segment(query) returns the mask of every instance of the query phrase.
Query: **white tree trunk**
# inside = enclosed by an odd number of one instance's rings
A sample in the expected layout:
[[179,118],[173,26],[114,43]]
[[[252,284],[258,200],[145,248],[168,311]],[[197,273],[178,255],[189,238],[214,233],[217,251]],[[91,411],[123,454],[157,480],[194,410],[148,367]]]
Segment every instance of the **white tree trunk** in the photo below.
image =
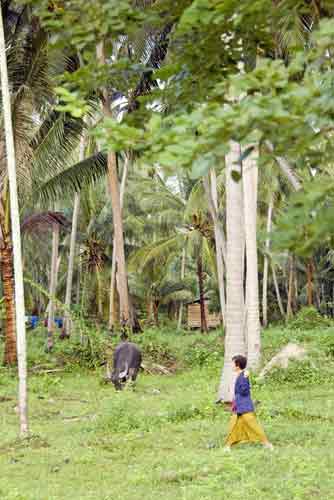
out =
[[[57,262],[56,267],[56,276],[58,277],[63,254],[58,252]],[[66,235],[62,243],[62,245],[64,248],[67,244],[69,237],[69,235]],[[50,298],[47,306],[45,310],[45,314],[48,314],[50,305]]]
[[[70,248],[68,266],[67,281],[66,285],[65,306],[65,335],[70,337],[71,329],[71,319],[70,312],[72,292],[73,277],[75,256],[76,250],[76,244],[77,230],[79,218],[80,206],[80,194],[76,192],[74,200],[74,205],[72,219],[72,223],[70,244]],[[79,157],[80,162],[85,159],[85,139],[83,135],[80,142]]]
[[55,299],[57,284],[57,263],[58,259],[59,239],[59,225],[55,223],[53,227],[52,238],[52,248],[51,263],[50,284],[49,293],[50,297],[48,314],[47,337],[47,350],[49,353],[52,349],[54,344],[54,327]]
[[204,178],[204,184],[209,207],[210,214],[213,221],[216,251],[216,256],[217,272],[219,293],[221,313],[222,322],[225,324],[225,311],[226,307],[224,277],[224,258],[226,261],[226,244],[222,228],[219,219],[218,195],[217,190],[217,184],[216,173],[214,169],[211,169],[210,174],[210,182],[208,178]]
[[97,304],[97,314],[98,320],[102,321],[103,319],[103,306],[102,287],[102,283],[101,272],[99,268],[100,267],[96,267],[96,274],[97,294],[96,300]]
[[247,349],[248,365],[250,369],[257,369],[260,363],[261,347],[259,307],[258,259],[257,252],[257,201],[258,179],[258,151],[254,150],[244,161],[242,178],[244,199],[244,219],[246,243],[246,317]]
[[[113,328],[115,321],[114,301],[116,289],[116,242],[114,237],[113,241],[112,264],[110,284],[110,289],[109,312],[109,331]],[[120,202],[121,210],[123,209],[124,201],[124,197],[129,165],[129,159],[127,156],[124,163],[121,183],[120,190]]]
[[[186,257],[186,250],[184,247],[182,251],[181,270],[181,280],[183,281],[185,277],[185,273]],[[184,307],[183,300],[180,304],[178,322],[178,330],[181,330],[183,317],[183,309]]]
[[289,255],[288,260],[288,293],[287,308],[286,315],[288,321],[293,315],[293,305],[295,293],[295,280],[294,259],[293,255]]
[[76,252],[76,239],[80,208],[80,194],[76,192],[74,200],[74,205],[72,219],[71,237],[70,244],[70,249],[68,265],[67,281],[66,285],[65,304],[65,335],[70,337],[71,329],[71,319],[70,312],[72,292],[73,277],[75,256]]
[[241,173],[241,168],[237,161],[240,157],[240,145],[234,142],[230,144],[231,151],[226,158],[226,223],[227,245],[226,274],[226,321],[225,350],[224,363],[219,391],[219,399],[226,402],[231,402],[234,395],[235,374],[233,371],[232,356],[240,354],[245,354],[246,350],[244,334],[243,328],[244,324],[244,303],[243,280],[244,235],[243,216],[243,198],[242,181],[237,182],[232,179],[232,170]]
[[272,193],[271,195],[268,208],[267,219],[267,223],[266,232],[267,232],[265,244],[264,268],[263,275],[262,305],[263,326],[266,327],[268,324],[268,285],[269,263],[270,239],[270,236],[272,228],[272,218],[274,202],[274,197]]
[[116,251],[115,238],[113,238],[112,264],[110,282],[109,305],[109,320],[108,327],[109,325],[109,330],[112,330],[114,326],[115,322],[115,315],[114,304],[116,289]]
[[80,286],[81,282],[82,266],[80,252],[80,246],[78,250],[79,255],[78,270],[78,274],[76,286],[76,305],[79,306],[80,304]]
[[271,266],[274,284],[277,300],[280,311],[281,314],[283,318],[285,318],[285,314],[282,302],[279,288],[276,273],[275,268],[273,263],[271,263]]
[[25,322],[24,288],[23,279],[21,236],[16,173],[16,165],[14,139],[11,112],[11,104],[8,77],[6,52],[3,21],[1,8],[0,10],[0,66],[2,97],[2,102],[4,121],[6,150],[7,156],[7,169],[9,182],[10,200],[11,228],[12,232],[15,288],[15,304],[16,324],[17,346],[18,370],[19,383],[18,396],[18,401],[20,424],[20,434],[23,438],[28,432],[28,414],[27,389],[26,337]]

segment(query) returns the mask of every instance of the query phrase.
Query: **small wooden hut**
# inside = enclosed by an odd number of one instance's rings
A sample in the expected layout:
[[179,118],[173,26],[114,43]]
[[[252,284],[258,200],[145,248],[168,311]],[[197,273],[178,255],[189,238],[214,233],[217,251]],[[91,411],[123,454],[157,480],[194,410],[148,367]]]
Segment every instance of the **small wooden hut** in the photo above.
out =
[[[197,300],[187,304],[187,324],[188,328],[193,329],[199,329],[201,326],[200,301]],[[205,311],[207,323],[208,328],[218,328],[221,324],[221,317],[219,313],[209,313],[209,301],[207,298],[205,301]]]

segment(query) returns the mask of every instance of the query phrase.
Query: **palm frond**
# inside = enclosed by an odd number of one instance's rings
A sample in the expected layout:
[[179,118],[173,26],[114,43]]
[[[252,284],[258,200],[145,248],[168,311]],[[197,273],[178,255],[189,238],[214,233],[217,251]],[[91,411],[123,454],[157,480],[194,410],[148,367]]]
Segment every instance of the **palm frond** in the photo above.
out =
[[173,291],[163,296],[163,297],[161,301],[162,304],[167,304],[171,302],[185,302],[193,300],[193,294],[190,290],[182,289],[180,290]]
[[163,29],[158,31],[147,28],[146,29],[143,37],[137,37],[137,42],[135,39],[132,43],[134,48],[134,52],[139,56],[139,61],[143,63],[148,67],[147,71],[144,71],[133,93],[132,98],[129,103],[129,110],[133,109],[133,103],[138,97],[146,94],[153,88],[158,86],[158,84],[154,78],[152,78],[153,72],[153,68],[160,68],[166,56],[169,42],[169,35],[174,24],[168,22]]
[[33,151],[32,172],[33,179],[38,179],[40,184],[42,180],[58,174],[63,171],[65,166],[69,166],[73,162],[74,152],[78,146],[84,125],[82,119],[76,119],[62,113],[60,114],[53,110],[42,123],[31,141],[31,147]]
[[280,0],[275,7],[274,14],[275,25],[277,26],[277,37],[278,47],[283,57],[288,56],[291,50],[298,48],[305,48],[308,42],[309,36],[317,20],[318,16],[317,9],[314,9],[314,2],[309,2],[309,6],[304,2],[293,2],[290,0]]
[[143,217],[140,217],[130,213],[125,219],[124,221],[124,225],[126,228],[126,233],[131,233],[138,236],[142,234],[145,235],[147,234],[147,219]]
[[202,246],[203,235],[196,229],[191,229],[186,232],[186,237],[187,247],[192,254],[196,259],[199,254],[200,254]]
[[54,201],[61,198],[65,195],[71,195],[95,183],[107,173],[107,157],[102,153],[98,153],[98,154],[84,160],[73,165],[47,181],[36,189],[33,194],[33,199],[39,199],[45,202]]
[[206,212],[207,208],[206,201],[203,202],[203,200],[207,200],[205,198],[203,185],[201,180],[198,180],[193,186],[190,193],[187,201],[185,210],[184,215],[184,219],[187,220],[191,219],[194,213],[202,212]]
[[179,250],[180,246],[180,236],[175,236],[170,238],[169,238],[144,246],[133,255],[131,256],[129,264],[129,268],[132,270],[140,269],[142,271],[153,262],[155,266],[159,266],[164,264],[169,256]]
[[217,270],[216,269],[216,261],[214,248],[210,245],[208,240],[207,238],[203,238],[203,244],[202,248],[203,262],[205,267],[209,269],[210,269],[210,271],[216,274]]
[[184,208],[184,204],[181,199],[166,190],[159,190],[156,192],[154,192],[154,186],[150,185],[150,191],[143,191],[142,196],[141,206],[143,210],[152,212],[161,211],[172,208],[176,210],[180,210]]

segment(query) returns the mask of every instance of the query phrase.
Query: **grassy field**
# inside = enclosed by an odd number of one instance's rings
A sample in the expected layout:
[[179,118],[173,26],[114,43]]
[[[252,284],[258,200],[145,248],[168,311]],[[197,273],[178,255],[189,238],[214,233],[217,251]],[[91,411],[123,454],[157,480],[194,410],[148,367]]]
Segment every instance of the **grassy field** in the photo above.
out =
[[[78,367],[69,371],[35,375],[30,378],[30,417],[33,436],[24,442],[17,441],[18,418],[15,410],[16,380],[3,368],[0,372],[0,500],[54,500],[85,499],[112,500],[124,498],[154,500],[161,497],[165,500],[243,499],[334,499],[334,385],[332,351],[333,329],[293,333],[276,329],[264,333],[265,355],[268,359],[288,338],[308,344],[311,360],[291,367],[286,373],[276,371],[262,384],[253,379],[253,396],[260,401],[258,415],[276,449],[272,453],[257,446],[238,446],[228,455],[222,450],[229,416],[221,406],[214,405],[221,362],[218,358],[221,340],[212,334],[202,347],[200,337],[191,335],[184,339],[177,335],[157,334],[158,343],[175,348],[175,357],[188,357],[188,363],[171,376],[141,374],[135,391],[115,392],[111,386],[102,384],[102,368],[94,371]],[[204,354],[209,344],[213,348],[207,359]]]

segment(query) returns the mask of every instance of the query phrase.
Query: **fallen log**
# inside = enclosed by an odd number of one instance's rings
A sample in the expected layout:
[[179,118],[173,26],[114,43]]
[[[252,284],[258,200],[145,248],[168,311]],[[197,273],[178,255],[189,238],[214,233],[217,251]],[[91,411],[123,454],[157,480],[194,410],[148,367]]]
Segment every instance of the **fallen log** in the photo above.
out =
[[13,401],[14,398],[10,397],[2,396],[0,396],[0,403],[3,402]]
[[38,375],[41,374],[47,374],[60,372],[64,372],[66,370],[63,368],[56,368],[58,369],[54,369],[40,370],[36,371],[32,370],[33,373]]
[[160,373],[166,375],[171,375],[172,373],[170,370],[163,366],[158,364],[153,364],[150,366],[145,365],[147,364],[142,363],[141,366],[142,369],[146,372],[153,375],[154,374]]

